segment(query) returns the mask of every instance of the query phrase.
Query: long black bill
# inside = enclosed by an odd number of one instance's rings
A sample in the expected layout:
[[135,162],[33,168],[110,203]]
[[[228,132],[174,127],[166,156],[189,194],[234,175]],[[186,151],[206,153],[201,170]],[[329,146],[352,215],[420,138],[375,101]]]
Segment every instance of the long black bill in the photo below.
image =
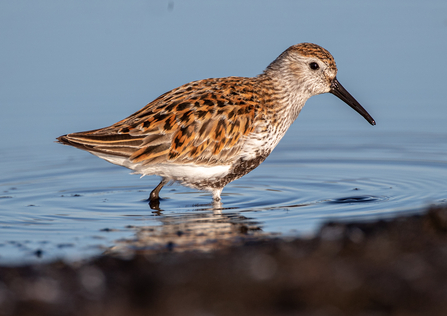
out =
[[339,82],[336,77],[334,78],[331,84],[331,90],[330,92],[339,98],[347,104],[366,119],[371,125],[376,125],[375,121],[369,114],[355,99]]

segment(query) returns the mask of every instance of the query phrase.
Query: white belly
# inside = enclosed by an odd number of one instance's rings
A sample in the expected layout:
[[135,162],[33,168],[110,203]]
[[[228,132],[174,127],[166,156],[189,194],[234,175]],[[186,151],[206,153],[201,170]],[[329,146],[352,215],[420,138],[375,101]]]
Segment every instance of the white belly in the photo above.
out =
[[219,178],[225,176],[230,169],[231,165],[207,166],[202,166],[191,164],[162,163],[154,165],[144,165],[141,163],[133,163],[126,157],[115,156],[102,153],[93,152],[91,153],[111,163],[129,168],[134,171],[135,174],[150,175],[157,175],[173,181],[184,182],[187,178],[189,182],[199,182],[203,180],[211,180],[214,178]]

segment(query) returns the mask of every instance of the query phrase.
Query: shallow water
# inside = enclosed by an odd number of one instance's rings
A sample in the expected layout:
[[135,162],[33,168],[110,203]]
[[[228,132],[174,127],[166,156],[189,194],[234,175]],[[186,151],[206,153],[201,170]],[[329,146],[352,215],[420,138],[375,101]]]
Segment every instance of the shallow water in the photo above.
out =
[[[1,3],[2,74],[0,124],[3,134],[0,158],[0,263],[21,263],[62,258],[73,260],[96,255],[137,237],[143,230],[151,239],[149,245],[171,241],[178,227],[222,239],[230,228],[242,224],[267,234],[290,236],[310,236],[327,220],[371,220],[418,212],[430,205],[447,202],[447,113],[444,76],[446,65],[436,63],[447,51],[447,42],[440,40],[447,32],[447,5],[440,1],[428,5],[415,2],[360,4],[351,0],[338,5],[321,1],[318,6],[324,19],[315,20],[308,13],[314,3],[278,2],[274,7],[268,1],[248,2],[245,8],[230,1],[225,4],[209,4],[203,1],[192,1],[187,4],[138,2],[124,6],[117,3],[104,9],[96,4],[73,5],[44,2],[27,7]],[[175,185],[164,187],[159,212],[152,210],[145,199],[160,180],[156,177],[140,177],[79,150],[54,143],[56,137],[66,133],[102,127],[122,119],[162,93],[191,80],[232,75],[255,76],[288,46],[303,41],[317,42],[334,53],[339,69],[339,80],[377,120],[374,128],[331,94],[310,99],[300,116],[268,159],[253,172],[227,186],[222,193],[222,205],[211,205],[211,195]],[[327,32],[327,25],[338,25],[337,38]],[[228,17],[237,22],[228,28]],[[269,15],[270,23],[258,18]],[[390,13],[405,8],[398,16]]]
[[[393,217],[398,214],[418,212],[430,204],[447,202],[447,159],[440,159],[439,150],[447,152],[446,144],[429,144],[434,139],[426,139],[424,152],[417,152],[408,147],[394,149],[389,138],[374,144],[380,138],[375,134],[356,136],[367,144],[362,148],[350,142],[349,135],[338,134],[314,136],[307,144],[304,139],[287,138],[258,169],[225,187],[222,196],[223,202],[218,213],[212,212],[211,195],[175,185],[165,187],[161,192],[160,212],[154,212],[145,200],[151,190],[158,182],[158,178],[130,175],[127,169],[109,164],[93,156],[55,143],[39,164],[17,170],[13,157],[9,157],[10,169],[0,177],[1,192],[0,245],[2,262],[38,260],[60,257],[76,259],[99,253],[116,244],[118,239],[133,239],[138,229],[151,227],[170,231],[183,222],[198,235],[205,230],[212,231],[214,235],[224,234],[227,227],[221,223],[235,224],[235,219],[241,223],[261,228],[261,232],[297,236],[311,236],[324,221],[356,219],[365,220]],[[172,237],[165,237],[164,242],[172,241]],[[403,149],[408,157],[400,157]],[[52,150],[60,154],[51,154]]]

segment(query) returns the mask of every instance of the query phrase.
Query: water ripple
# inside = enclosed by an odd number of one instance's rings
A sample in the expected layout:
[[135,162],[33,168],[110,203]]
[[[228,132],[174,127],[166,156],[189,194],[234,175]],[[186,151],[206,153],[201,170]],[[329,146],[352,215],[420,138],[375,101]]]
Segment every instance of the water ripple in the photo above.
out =
[[[265,234],[276,233],[298,235],[312,235],[325,220],[366,220],[391,217],[403,213],[417,212],[431,203],[445,203],[447,199],[447,163],[442,161],[391,159],[361,159],[331,158],[293,159],[291,154],[287,153],[266,161],[262,166],[244,177],[228,185],[222,193],[222,204],[217,206],[212,203],[211,194],[174,185],[162,188],[160,210],[151,210],[146,200],[149,193],[158,183],[157,177],[146,177],[142,179],[129,175],[128,171],[79,153],[80,158],[67,164],[54,162],[52,157],[29,170],[5,172],[1,184],[0,207],[5,211],[0,213],[2,261],[14,258],[26,258],[83,257],[96,253],[124,238],[128,239],[141,231],[150,239],[150,231],[157,232],[157,240],[162,241],[161,236],[174,236],[176,227],[187,229],[193,237],[205,233],[220,236],[221,228],[228,233],[230,228],[260,230]],[[64,243],[71,247],[60,247]],[[35,257],[36,252],[44,255]]]

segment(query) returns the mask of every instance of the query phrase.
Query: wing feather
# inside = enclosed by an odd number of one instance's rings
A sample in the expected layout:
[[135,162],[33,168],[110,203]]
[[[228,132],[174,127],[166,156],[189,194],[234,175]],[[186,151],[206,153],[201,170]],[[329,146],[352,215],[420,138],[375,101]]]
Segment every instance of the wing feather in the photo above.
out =
[[262,115],[261,111],[262,97],[256,93],[256,78],[229,77],[221,79],[207,79],[190,83],[164,94],[127,118],[105,128],[84,132],[65,135],[58,138],[60,142],[93,152],[97,152],[126,157],[132,162],[147,165],[165,162],[170,163],[190,163],[207,165],[212,163],[229,164],[239,153],[247,136],[255,129],[258,116]]

